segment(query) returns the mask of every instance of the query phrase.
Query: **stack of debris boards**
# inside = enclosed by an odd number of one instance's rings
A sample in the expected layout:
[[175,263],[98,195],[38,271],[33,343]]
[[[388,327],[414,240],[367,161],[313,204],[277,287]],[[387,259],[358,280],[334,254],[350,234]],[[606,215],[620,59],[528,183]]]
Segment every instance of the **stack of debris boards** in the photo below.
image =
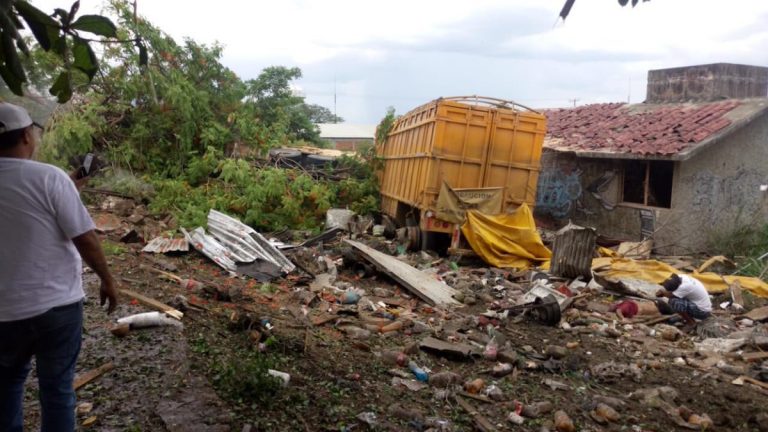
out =
[[287,273],[295,270],[295,265],[264,237],[252,228],[235,219],[215,210],[211,209],[208,216],[208,228],[213,236],[207,235],[202,227],[198,227],[190,233],[183,231],[187,239],[195,248],[225,269],[235,273],[238,269],[237,263],[249,263],[259,260],[265,261],[275,265],[283,272]]

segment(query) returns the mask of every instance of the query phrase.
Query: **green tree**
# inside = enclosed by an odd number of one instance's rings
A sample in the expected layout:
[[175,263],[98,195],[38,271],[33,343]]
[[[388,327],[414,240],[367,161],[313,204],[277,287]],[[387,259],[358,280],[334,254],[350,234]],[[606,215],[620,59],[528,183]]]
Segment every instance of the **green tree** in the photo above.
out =
[[253,109],[254,113],[261,122],[280,128],[293,140],[301,140],[316,143],[320,143],[319,131],[310,118],[303,97],[297,95],[291,87],[291,82],[301,78],[302,74],[300,69],[296,67],[290,68],[282,66],[272,66],[264,69],[258,77],[247,82],[247,104]]
[[73,93],[73,85],[84,79],[78,76],[82,74],[87,82],[91,81],[99,70],[99,63],[91,46],[91,35],[101,36],[104,42],[124,42],[135,44],[140,53],[139,63],[146,63],[146,50],[140,38],[117,40],[117,29],[110,19],[99,15],[77,15],[80,1],[76,1],[67,9],[56,8],[50,16],[23,0],[8,0],[0,2],[0,53],[2,57],[0,64],[0,76],[11,91],[17,95],[23,95],[25,86],[29,84],[28,70],[19,54],[29,58],[31,54],[29,41],[22,36],[20,31],[26,28],[30,30],[38,45],[42,50],[56,54],[61,61],[57,66],[59,72],[48,91],[62,103],[68,101]]
[[343,118],[334,114],[331,110],[323,106],[315,104],[304,104],[302,108],[311,121],[316,124],[321,123],[340,123],[345,122]]

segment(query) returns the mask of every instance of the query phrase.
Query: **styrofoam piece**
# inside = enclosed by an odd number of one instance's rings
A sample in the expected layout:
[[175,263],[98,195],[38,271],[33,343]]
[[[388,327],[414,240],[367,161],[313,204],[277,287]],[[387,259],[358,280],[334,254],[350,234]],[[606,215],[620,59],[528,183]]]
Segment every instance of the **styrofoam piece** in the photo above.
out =
[[326,218],[325,225],[326,229],[336,228],[336,227],[344,229],[345,231],[349,231],[349,224],[352,220],[356,213],[347,209],[329,209],[326,213]]
[[538,279],[533,282],[531,287],[527,293],[522,296],[522,300],[520,304],[526,304],[535,301],[537,297],[543,298],[549,295],[554,296],[562,309],[568,297],[553,288],[549,285],[545,279]]
[[177,320],[171,318],[160,312],[147,312],[128,316],[117,320],[117,324],[128,324],[132,328],[136,329],[141,328],[161,326],[173,326],[182,328],[183,324]]

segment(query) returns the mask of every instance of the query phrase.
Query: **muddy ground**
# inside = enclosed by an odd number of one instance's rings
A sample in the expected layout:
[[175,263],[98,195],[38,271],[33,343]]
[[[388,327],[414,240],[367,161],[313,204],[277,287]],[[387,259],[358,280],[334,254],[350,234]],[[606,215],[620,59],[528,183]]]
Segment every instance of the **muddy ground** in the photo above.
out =
[[[339,314],[334,321],[318,325],[311,324],[325,309],[338,312],[339,306],[324,302],[328,295],[304,307],[296,292],[307,291],[310,278],[300,272],[267,284],[226,276],[218,267],[196,252],[161,258],[177,268],[171,273],[224,287],[237,296],[234,302],[224,302],[184,288],[148,269],[159,266],[158,258],[141,253],[142,243],[120,244],[121,228],[104,235],[111,267],[123,286],[170,305],[180,293],[195,305],[185,312],[183,329],[165,327],[137,330],[120,339],[108,332],[116,318],[150,310],[126,297],[113,316],[107,316],[98,305],[98,282],[90,272],[84,275],[88,295],[83,346],[77,372],[84,372],[113,361],[115,368],[77,391],[82,413],[78,417],[84,431],[242,431],[244,427],[262,431],[341,431],[476,430],[477,413],[497,430],[553,430],[553,410],[565,410],[580,431],[652,431],[685,430],[664,407],[686,407],[695,413],[711,417],[714,430],[753,431],[766,430],[767,391],[752,385],[731,385],[735,377],[695,356],[690,336],[669,342],[636,326],[618,326],[615,334],[598,325],[613,321],[608,315],[587,311],[587,302],[608,304],[609,296],[595,296],[577,304],[566,320],[584,326],[548,327],[525,319],[502,322],[496,333],[505,340],[503,360],[513,363],[515,372],[496,378],[489,373],[497,363],[478,356],[465,359],[445,358],[410,346],[430,335],[466,342],[487,340],[487,330],[477,325],[476,316],[486,310],[489,289],[478,289],[477,303],[447,314],[413,298],[393,281],[379,274],[362,278],[340,267],[339,280],[370,292],[375,287],[389,289],[401,312],[411,311],[427,328],[410,327],[399,331],[357,339],[342,331],[345,320],[360,326],[358,316]],[[449,370],[462,376],[460,382],[446,390],[429,384],[415,391],[393,383],[392,368],[408,377],[408,369],[383,362],[375,352],[411,349],[410,358],[432,375]],[[463,382],[479,378],[501,389],[498,398],[457,396]],[[506,419],[518,406],[550,401],[553,409],[518,426]],[[26,421],[32,431],[37,423],[36,386],[32,378],[27,390]],[[630,393],[662,386],[673,387],[678,396],[641,400]],[[607,422],[590,414],[600,400],[613,404],[620,418]],[[268,368],[291,374],[287,388],[264,373]],[[326,246],[320,255],[341,258],[338,242]],[[738,367],[751,366],[724,356],[723,361]],[[471,413],[459,405],[458,397],[471,407]],[[264,329],[262,319],[267,319],[273,329]],[[471,267],[460,267],[459,273],[471,271]],[[545,353],[558,350],[557,359]]]

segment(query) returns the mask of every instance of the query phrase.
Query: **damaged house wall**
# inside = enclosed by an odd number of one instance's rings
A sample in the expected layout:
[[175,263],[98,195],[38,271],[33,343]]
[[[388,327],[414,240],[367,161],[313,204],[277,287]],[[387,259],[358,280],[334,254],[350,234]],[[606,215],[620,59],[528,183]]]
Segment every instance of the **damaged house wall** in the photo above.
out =
[[617,160],[594,158],[580,158],[571,153],[548,151],[542,157],[542,167],[537,194],[537,202],[535,212],[537,218],[551,221],[559,225],[571,221],[578,225],[596,228],[599,236],[624,240],[640,240],[641,234],[639,208],[618,205],[621,195],[620,186],[621,182],[622,162]]
[[723,233],[744,225],[762,225],[768,221],[768,195],[760,190],[760,186],[768,183],[768,113],[764,113],[744,127],[703,150],[689,159],[678,164],[673,191],[673,208],[685,213],[669,224],[668,228],[659,233],[664,240],[671,241],[676,238],[684,238],[686,245],[697,250],[703,248],[713,233]]
[[683,254],[704,250],[712,234],[725,232],[745,224],[762,224],[768,221],[768,193],[760,191],[760,185],[768,183],[768,172],[765,168],[768,157],[768,114],[764,113],[740,129],[726,136],[684,161],[666,162],[673,171],[669,209],[622,202],[627,165],[640,162],[618,159],[577,157],[573,152],[546,151],[542,156],[542,166],[537,194],[536,215],[539,219],[561,225],[571,221],[577,224],[596,228],[601,236],[620,240],[637,241],[649,234],[653,234],[656,252],[668,254]]

